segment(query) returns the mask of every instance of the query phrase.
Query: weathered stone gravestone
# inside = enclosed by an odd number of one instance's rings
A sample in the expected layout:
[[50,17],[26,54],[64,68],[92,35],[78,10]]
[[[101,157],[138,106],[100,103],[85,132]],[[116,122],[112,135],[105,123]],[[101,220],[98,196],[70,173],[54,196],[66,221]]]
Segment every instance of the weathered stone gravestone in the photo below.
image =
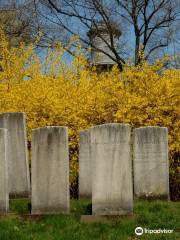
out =
[[134,129],[134,141],[133,146],[134,152],[133,150],[134,162],[133,161],[134,169],[134,192],[136,197],[155,198],[162,198],[169,199],[169,175],[168,152],[168,132],[167,128],[163,127],[142,127]]
[[132,172],[131,145],[131,127],[127,124],[123,124],[114,123],[110,124],[107,124],[96,126],[90,129],[91,148],[92,172],[92,215],[122,215],[131,214],[133,209],[133,199],[132,176]]
[[89,130],[84,130],[79,133],[79,197],[82,198],[91,198],[92,194],[92,185],[91,170],[90,151],[90,135]]
[[7,156],[8,150],[8,136],[7,129],[0,129],[0,213],[4,213],[8,212],[9,208],[9,196],[8,179],[8,160]]
[[24,113],[20,113],[16,112],[18,113],[4,113],[0,114],[0,128],[4,128],[8,129],[8,155],[9,189],[10,196],[16,197],[16,196],[20,197],[24,197],[29,195],[30,189],[29,166],[28,162],[27,143],[25,117]]
[[50,214],[69,213],[69,203],[70,199],[69,188],[69,165],[68,142],[68,129],[65,127],[46,127],[44,128],[34,129],[32,137],[32,173],[31,177],[32,187],[32,214]]

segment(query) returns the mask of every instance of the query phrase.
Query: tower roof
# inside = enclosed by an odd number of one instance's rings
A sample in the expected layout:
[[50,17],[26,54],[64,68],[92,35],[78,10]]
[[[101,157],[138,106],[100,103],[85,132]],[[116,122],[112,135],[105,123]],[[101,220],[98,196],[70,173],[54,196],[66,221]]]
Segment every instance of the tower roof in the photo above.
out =
[[93,23],[90,30],[88,31],[87,35],[91,38],[96,36],[100,34],[105,34],[110,32],[114,33],[112,34],[118,37],[121,35],[121,32],[119,28],[116,23],[112,22],[109,24],[108,25],[101,21],[95,23]]

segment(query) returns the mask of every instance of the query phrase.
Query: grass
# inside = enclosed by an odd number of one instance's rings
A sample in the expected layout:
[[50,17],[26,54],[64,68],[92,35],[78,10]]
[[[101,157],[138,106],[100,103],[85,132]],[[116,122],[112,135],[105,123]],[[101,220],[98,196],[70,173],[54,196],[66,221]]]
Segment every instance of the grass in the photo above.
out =
[[[170,239],[168,240],[180,239],[180,204],[177,202],[153,201],[147,201],[143,200],[135,202],[134,209],[134,217],[131,218],[127,217],[119,217],[109,221],[108,223],[90,223],[86,224],[80,222],[80,215],[89,214],[89,206],[90,202],[86,200],[71,200],[71,214],[67,216],[63,215],[55,215],[43,216],[34,220],[30,219],[24,219],[21,214],[28,213],[28,200],[11,200],[10,207],[11,212],[17,213],[19,217],[11,215],[0,218],[0,240],[97,240],[136,240],[140,239],[147,240],[152,239],[157,240]],[[150,229],[174,229],[174,233],[170,234],[144,234],[139,237],[135,235],[134,230],[138,226]]]

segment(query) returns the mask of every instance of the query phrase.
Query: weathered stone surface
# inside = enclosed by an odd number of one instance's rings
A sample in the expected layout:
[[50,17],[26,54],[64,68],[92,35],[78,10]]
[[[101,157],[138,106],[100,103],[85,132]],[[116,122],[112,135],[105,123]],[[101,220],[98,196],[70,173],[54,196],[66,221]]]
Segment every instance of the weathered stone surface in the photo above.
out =
[[169,175],[168,152],[168,132],[167,128],[163,127],[142,127],[134,130],[133,156],[134,160],[133,164],[134,168],[134,192],[136,197],[149,198],[162,198],[169,199]]
[[8,136],[7,129],[0,129],[0,213],[4,213],[8,212],[9,208],[9,196],[8,179],[8,154],[7,156],[8,150]]
[[32,214],[50,214],[69,213],[69,203],[70,199],[69,190],[69,166],[68,143],[68,129],[65,127],[46,127],[44,128],[34,129],[32,137],[32,173],[31,177],[32,187]]
[[30,189],[29,165],[28,161],[27,146],[26,128],[25,121],[25,117],[24,113],[20,113],[18,112],[16,113],[4,113],[0,114],[0,128],[4,128],[8,129],[8,142],[9,146],[8,151],[8,155],[9,184],[9,188],[10,196],[15,196],[24,197],[29,195]]
[[134,215],[132,214],[130,214],[125,216],[121,216],[115,215],[116,216],[111,215],[107,216],[108,215],[81,215],[80,222],[83,223],[106,223],[106,224],[108,223],[117,222],[117,220],[121,220],[125,217],[127,219],[134,219]]
[[79,197],[82,198],[91,198],[92,194],[92,189],[91,170],[90,151],[90,135],[89,130],[84,130],[79,133]]
[[110,124],[107,124],[96,126],[90,130],[91,147],[90,156],[92,160],[92,215],[124,215],[132,213],[133,205],[132,173],[131,148],[130,146],[131,132],[130,126],[127,124],[123,124],[114,123]]

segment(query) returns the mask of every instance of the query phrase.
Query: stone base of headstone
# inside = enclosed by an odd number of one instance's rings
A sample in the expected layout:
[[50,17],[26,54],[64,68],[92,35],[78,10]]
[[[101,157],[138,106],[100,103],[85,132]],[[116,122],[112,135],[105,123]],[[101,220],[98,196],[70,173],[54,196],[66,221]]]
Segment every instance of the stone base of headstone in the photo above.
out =
[[7,220],[14,219],[18,219],[20,215],[16,213],[6,212],[8,213],[0,213],[0,219],[9,219]]
[[168,194],[164,195],[147,194],[134,194],[134,199],[145,200],[152,201],[156,200],[169,201],[170,199],[169,195]]
[[108,223],[113,221],[117,221],[119,218],[119,220],[123,218],[130,219],[134,218],[134,216],[131,212],[131,214],[127,214],[119,216],[115,215],[114,216],[112,215],[103,215],[105,216],[99,215],[81,215],[80,222],[83,223]]
[[12,199],[17,199],[19,198],[24,199],[22,198],[26,199],[29,199],[30,198],[30,194],[29,191],[25,191],[20,193],[15,193],[11,192],[9,195],[9,198]]

